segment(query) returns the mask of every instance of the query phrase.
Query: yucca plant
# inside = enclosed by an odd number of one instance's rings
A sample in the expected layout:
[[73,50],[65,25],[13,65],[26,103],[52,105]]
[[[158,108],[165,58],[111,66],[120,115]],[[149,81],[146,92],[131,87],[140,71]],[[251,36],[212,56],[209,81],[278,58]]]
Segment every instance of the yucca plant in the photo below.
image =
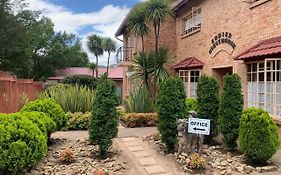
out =
[[92,110],[92,106],[94,94],[94,91],[86,87],[82,87],[77,85],[73,86],[69,85],[57,85],[47,89],[39,95],[38,99],[47,98],[52,98],[56,100],[56,101],[62,108],[65,112],[69,112],[69,111],[73,113],[76,112],[87,112]]
[[131,91],[128,98],[125,101],[125,106],[126,112],[131,113],[150,113],[155,111],[153,98],[148,90],[145,86],[141,86],[143,87],[136,88]]

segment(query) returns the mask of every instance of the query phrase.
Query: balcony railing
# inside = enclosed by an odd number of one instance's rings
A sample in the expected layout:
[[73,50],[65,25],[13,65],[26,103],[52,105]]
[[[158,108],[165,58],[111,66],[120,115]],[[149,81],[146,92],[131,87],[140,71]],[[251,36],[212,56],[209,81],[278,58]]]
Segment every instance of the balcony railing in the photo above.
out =
[[125,47],[124,46],[120,47],[117,51],[116,58],[117,63],[128,61],[132,61],[133,53],[134,55],[133,51],[134,47]]

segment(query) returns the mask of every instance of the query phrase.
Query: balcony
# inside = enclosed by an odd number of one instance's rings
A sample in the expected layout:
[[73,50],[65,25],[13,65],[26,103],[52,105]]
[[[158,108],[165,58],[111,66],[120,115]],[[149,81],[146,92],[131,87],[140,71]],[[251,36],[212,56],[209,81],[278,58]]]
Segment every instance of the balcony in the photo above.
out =
[[134,48],[134,47],[123,46],[121,47],[117,50],[116,59],[118,65],[121,66],[130,66],[132,64],[132,60],[134,53],[135,55]]

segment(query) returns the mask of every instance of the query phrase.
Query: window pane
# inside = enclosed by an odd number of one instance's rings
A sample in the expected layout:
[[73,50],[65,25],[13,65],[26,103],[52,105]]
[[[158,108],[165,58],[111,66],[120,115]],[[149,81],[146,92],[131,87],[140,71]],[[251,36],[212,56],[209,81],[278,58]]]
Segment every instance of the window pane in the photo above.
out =
[[271,62],[267,62],[267,70],[271,70]]
[[191,76],[195,76],[195,71],[191,71]]
[[257,81],[257,73],[253,73],[252,76],[252,80],[253,82]]
[[247,72],[251,72],[251,70],[252,64],[247,64]]
[[272,80],[271,77],[271,72],[267,72],[266,74],[267,78],[266,76],[267,80],[267,81],[271,81]]
[[181,70],[179,73],[180,76],[183,76],[184,74],[183,70],[182,72]]
[[257,70],[257,63],[253,63],[252,66],[252,72],[256,72]]
[[264,63],[259,63],[259,70],[262,71],[264,70]]
[[277,62],[277,70],[281,70],[281,61],[279,59]]
[[251,74],[249,72],[247,75],[247,81],[250,82],[251,82]]
[[264,81],[264,73],[259,73],[259,81]]

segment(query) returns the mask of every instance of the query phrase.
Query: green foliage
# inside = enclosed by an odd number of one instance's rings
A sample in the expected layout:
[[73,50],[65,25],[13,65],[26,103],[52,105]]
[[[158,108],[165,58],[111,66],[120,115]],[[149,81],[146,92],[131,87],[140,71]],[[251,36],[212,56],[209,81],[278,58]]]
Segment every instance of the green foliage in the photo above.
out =
[[260,109],[252,108],[244,110],[241,119],[239,133],[239,142],[241,150],[245,153],[246,157],[251,161],[255,163],[264,163],[274,155],[278,149],[279,141],[277,127],[270,115],[267,112]]
[[108,37],[104,38],[103,37],[102,43],[102,47],[104,51],[108,53],[107,65],[107,69],[106,74],[108,75],[109,64],[110,58],[111,53],[116,51],[116,44],[114,40]]
[[154,102],[150,93],[145,86],[143,86],[131,90],[131,91],[128,98],[126,99],[124,103],[126,112],[131,113],[150,113],[155,111],[154,104]]
[[35,165],[38,161],[46,155],[47,147],[47,142],[46,137],[34,123],[24,116],[19,113],[13,114],[0,114],[0,174],[16,174]]
[[187,113],[188,111],[192,111],[192,110],[197,112],[198,110],[198,106],[197,99],[189,98],[188,98],[185,100],[186,108]]
[[71,75],[73,76],[68,76],[63,79],[62,83],[67,84],[76,85],[76,84],[80,86],[85,86],[92,90],[95,89],[98,84],[98,79],[95,78],[91,76],[87,75]]
[[122,115],[120,119],[126,126],[131,128],[138,127],[147,127],[156,126],[156,125],[158,122],[158,117],[157,113],[127,113],[129,114]]
[[94,143],[93,142],[98,144],[99,146],[100,155],[103,156],[105,155],[109,147],[112,143],[112,139],[117,136],[117,134],[118,128],[117,130],[118,122],[118,114],[116,109],[116,105],[117,107],[119,101],[117,95],[115,91],[115,86],[113,81],[105,79],[101,81],[96,90],[96,94],[93,103],[93,107],[91,121],[90,119],[89,138],[90,142]]
[[87,55],[82,49],[80,40],[73,34],[68,34],[60,32],[56,33],[54,31],[54,24],[50,19],[41,15],[41,12],[28,10],[28,4],[24,1],[2,0],[0,2],[0,24],[6,24],[1,26],[0,33],[0,70],[4,71],[8,71],[20,77],[28,78],[32,78],[36,80],[45,80],[54,74],[54,70],[58,68],[72,66],[85,66],[89,63]]
[[67,127],[68,130],[88,130],[89,126],[89,122],[91,117],[91,113],[89,112],[84,113],[80,112],[77,112],[73,113],[69,112],[66,114],[68,118]]
[[217,133],[218,110],[219,108],[219,87],[217,82],[214,78],[210,77],[204,75],[199,78],[197,88],[197,95],[198,111],[197,111],[200,118],[209,119],[211,120],[211,125],[210,136],[205,136],[204,138],[204,142],[208,144],[210,143],[212,139]]
[[65,113],[59,105],[60,104],[57,104],[55,100],[50,98],[45,98],[47,99],[40,99],[30,102],[21,109],[21,112],[26,111],[26,112],[30,112],[34,111],[43,112],[48,115],[49,115],[52,120],[56,123],[56,129],[59,130],[63,127],[66,126],[67,120]]
[[160,131],[161,137],[161,141],[164,142],[169,151],[173,150],[176,142],[177,140],[177,130],[176,119],[185,117],[186,115],[186,108],[185,103],[186,95],[184,89],[184,85],[182,81],[182,80],[177,77],[170,77],[160,84],[159,98],[157,102],[157,108],[159,119],[158,130]]
[[56,129],[56,123],[46,114],[42,112],[32,111],[33,112],[28,112],[22,111],[24,112],[20,112],[20,114],[28,118],[29,119],[39,127],[42,133],[47,134],[45,135],[49,137],[53,131],[54,132]]
[[61,107],[65,112],[69,111],[74,113],[75,112],[85,112],[90,111],[92,110],[92,106],[94,94],[94,91],[86,87],[81,87],[77,85],[73,86],[65,85],[60,85],[50,87],[40,94],[38,98],[40,99],[49,98],[53,98]]
[[219,122],[218,122],[220,134],[221,132],[224,137],[224,143],[229,149],[233,149],[237,147],[237,143],[236,142],[238,138],[239,134],[239,127],[240,119],[242,114],[244,101],[242,93],[242,89],[241,80],[238,74],[227,75],[224,77],[224,85],[219,108]]

